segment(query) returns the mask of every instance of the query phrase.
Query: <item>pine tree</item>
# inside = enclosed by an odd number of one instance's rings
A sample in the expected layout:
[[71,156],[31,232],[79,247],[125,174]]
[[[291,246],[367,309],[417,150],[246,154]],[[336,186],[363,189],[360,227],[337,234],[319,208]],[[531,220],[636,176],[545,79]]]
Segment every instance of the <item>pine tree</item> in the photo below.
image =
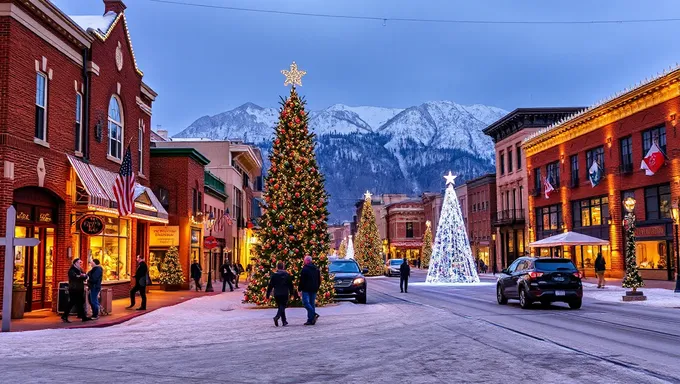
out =
[[184,283],[184,277],[182,268],[179,259],[179,254],[176,247],[172,246],[167,251],[161,265],[161,269],[159,277],[160,284],[175,285]]
[[625,258],[626,272],[621,285],[625,288],[630,288],[635,291],[639,288],[644,287],[644,282],[637,268],[636,251],[635,222],[636,219],[634,213],[630,212],[625,217],[625,229],[626,243]]
[[382,245],[376,222],[375,215],[372,208],[371,199],[371,194],[367,191],[363,205],[361,218],[356,237],[355,257],[357,261],[362,268],[368,268],[368,276],[374,276],[381,275],[383,271]]
[[347,238],[344,238],[341,243],[339,247],[338,256],[338,258],[342,259],[345,258],[347,251]]
[[[299,283],[299,277],[305,255],[312,256],[314,264],[321,270],[322,283],[317,299],[317,304],[322,305],[331,301],[334,294],[333,282],[328,278],[328,266],[329,236],[327,232],[327,196],[324,186],[324,178],[319,170],[314,151],[315,135],[308,131],[308,116],[304,108],[305,102],[298,95],[294,86],[287,100],[282,100],[279,121],[275,131],[275,137],[269,158],[271,165],[265,181],[266,187],[264,197],[267,208],[261,219],[260,241],[255,247],[256,262],[254,275],[244,296],[244,302],[260,305],[271,305],[265,298],[267,286],[272,272],[276,271],[276,264],[280,261],[284,262],[286,269],[293,277],[295,286]],[[292,304],[300,305],[299,301]]]
[[423,237],[422,256],[422,266],[426,269],[429,265],[432,252],[432,244],[433,238],[432,240],[431,222],[427,220],[426,225],[426,229]]
[[480,282],[476,269],[474,260],[467,235],[459,202],[454,189],[454,183],[455,177],[449,171],[449,175],[445,176],[447,183],[440,219],[437,230],[433,250],[426,280],[427,283],[471,283]]

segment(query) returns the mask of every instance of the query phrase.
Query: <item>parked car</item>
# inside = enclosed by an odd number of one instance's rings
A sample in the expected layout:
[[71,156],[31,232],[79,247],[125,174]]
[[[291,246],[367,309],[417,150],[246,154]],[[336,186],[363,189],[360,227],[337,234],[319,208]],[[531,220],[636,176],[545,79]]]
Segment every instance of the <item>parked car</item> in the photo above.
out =
[[496,291],[498,304],[506,304],[509,299],[518,299],[522,308],[527,309],[535,302],[541,302],[544,306],[554,302],[565,302],[573,309],[579,309],[582,305],[583,292],[581,274],[573,263],[569,259],[521,257],[513,262],[509,267],[501,271],[497,284]]
[[404,260],[402,259],[390,259],[386,261],[384,269],[384,275],[390,277],[394,275],[395,276],[400,276],[400,266],[403,264]]
[[361,270],[357,262],[351,259],[336,259],[330,261],[329,272],[333,277],[336,296],[339,299],[354,298],[359,304],[365,304],[367,296],[367,285],[366,280],[363,274],[368,272],[367,268]]

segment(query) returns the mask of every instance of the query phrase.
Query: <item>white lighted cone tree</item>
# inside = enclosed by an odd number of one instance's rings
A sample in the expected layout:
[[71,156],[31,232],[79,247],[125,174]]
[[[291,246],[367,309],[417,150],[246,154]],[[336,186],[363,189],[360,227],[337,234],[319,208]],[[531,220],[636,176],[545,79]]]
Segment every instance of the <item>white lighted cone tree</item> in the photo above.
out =
[[347,259],[354,259],[354,248],[353,244],[352,237],[350,234],[349,239],[347,245],[347,247],[345,257]]
[[428,271],[426,283],[438,284],[453,283],[476,283],[480,281],[477,273],[459,203],[454,188],[455,176],[450,172],[445,178],[447,184],[439,223],[436,233],[435,240]]

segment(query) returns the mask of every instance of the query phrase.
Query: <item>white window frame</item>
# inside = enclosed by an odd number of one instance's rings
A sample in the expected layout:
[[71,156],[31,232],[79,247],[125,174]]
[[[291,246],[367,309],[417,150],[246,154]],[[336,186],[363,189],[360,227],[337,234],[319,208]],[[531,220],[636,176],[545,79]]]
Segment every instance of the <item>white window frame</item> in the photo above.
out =
[[[108,107],[108,134],[107,138],[108,142],[108,147],[107,158],[117,162],[121,162],[123,157],[124,128],[124,112],[120,98],[116,95],[113,95],[110,100]],[[112,144],[111,129],[112,125],[116,125],[119,129],[120,133],[120,138],[112,138],[117,143],[118,149],[117,155],[112,153]],[[120,116],[120,121],[114,120],[111,116],[111,104],[114,100],[117,103]]]
[[[48,95],[48,76],[45,72],[37,71],[36,74],[36,96],[35,100],[36,108],[41,108],[44,110],[42,128],[37,126],[38,123],[36,119],[34,128],[41,128],[43,137],[40,137],[34,133],[35,140],[42,142],[47,143],[47,129]],[[42,77],[44,80],[44,88],[43,101],[42,99],[44,105],[40,105],[38,102],[38,79]]]
[[75,122],[78,126],[78,130],[76,132],[76,139],[75,152],[81,155],[84,148],[83,142],[84,136],[82,120],[83,118],[83,96],[80,92],[76,92],[76,115]]
[[144,174],[143,169],[143,161],[144,145],[143,147],[144,142],[143,137],[144,139],[144,129],[143,120],[140,120],[138,135],[139,135],[138,140],[138,144],[139,166],[139,174],[143,175]]

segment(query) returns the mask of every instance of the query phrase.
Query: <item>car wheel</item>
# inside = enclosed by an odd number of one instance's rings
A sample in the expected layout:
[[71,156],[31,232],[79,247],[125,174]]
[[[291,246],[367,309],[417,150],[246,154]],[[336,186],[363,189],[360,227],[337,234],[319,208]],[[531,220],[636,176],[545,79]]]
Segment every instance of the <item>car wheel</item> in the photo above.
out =
[[357,296],[357,302],[360,304],[366,304],[367,298],[367,296],[365,295],[360,295],[362,296]]
[[582,299],[577,299],[569,302],[568,304],[571,309],[580,309],[582,305]]
[[527,297],[526,290],[521,288],[519,293],[520,307],[524,309],[528,309],[530,308],[532,303],[531,302]]
[[508,300],[504,295],[501,286],[499,285],[501,284],[497,285],[497,301],[499,305],[503,305],[507,304]]

